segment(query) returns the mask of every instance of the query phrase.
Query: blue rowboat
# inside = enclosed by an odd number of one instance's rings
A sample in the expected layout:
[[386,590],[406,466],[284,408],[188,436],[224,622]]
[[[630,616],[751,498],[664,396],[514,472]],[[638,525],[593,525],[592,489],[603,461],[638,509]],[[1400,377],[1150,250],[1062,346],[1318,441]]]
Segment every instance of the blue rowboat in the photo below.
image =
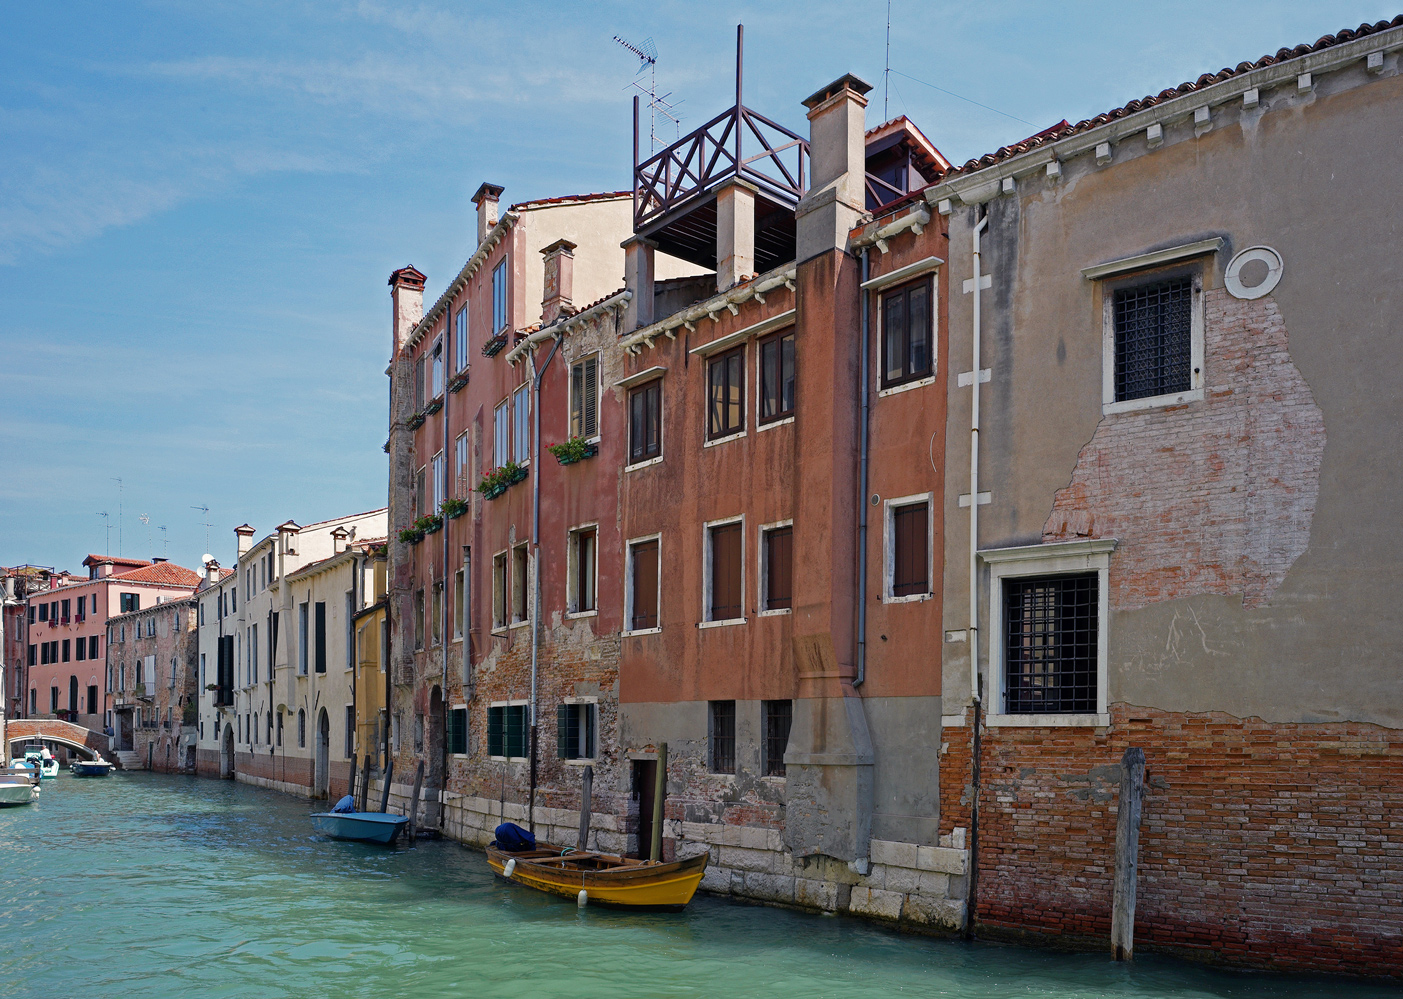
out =
[[75,776],[84,777],[94,776],[98,777],[107,776],[113,768],[113,764],[101,759],[96,760],[75,760],[70,763],[70,770]]
[[315,831],[335,839],[371,842],[392,845],[408,822],[407,816],[378,812],[357,812],[334,812],[314,813],[311,817]]

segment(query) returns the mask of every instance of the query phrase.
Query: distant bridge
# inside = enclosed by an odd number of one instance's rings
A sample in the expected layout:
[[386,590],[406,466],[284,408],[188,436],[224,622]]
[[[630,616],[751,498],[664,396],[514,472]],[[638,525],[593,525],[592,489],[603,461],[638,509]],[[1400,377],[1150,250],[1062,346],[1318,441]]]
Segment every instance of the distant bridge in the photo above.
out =
[[44,742],[61,744],[90,758],[98,756],[109,751],[110,741],[107,735],[70,722],[54,719],[15,719],[6,721],[5,736],[9,743],[10,755],[27,743]]

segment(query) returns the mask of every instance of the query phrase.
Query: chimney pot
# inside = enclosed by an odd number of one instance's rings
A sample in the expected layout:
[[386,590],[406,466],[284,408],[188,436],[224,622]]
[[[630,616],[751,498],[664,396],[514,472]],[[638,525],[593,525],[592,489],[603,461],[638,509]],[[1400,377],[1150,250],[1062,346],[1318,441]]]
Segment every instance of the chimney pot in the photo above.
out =
[[498,221],[498,202],[505,187],[484,182],[473,196],[472,201],[477,207],[477,243],[480,247]]
[[865,119],[866,95],[872,86],[852,74],[846,74],[804,100],[811,131],[810,144],[811,188],[796,208],[796,261],[802,262],[820,254],[845,247],[848,233],[865,210],[865,178],[866,170]]
[[542,325],[548,325],[556,320],[561,314],[573,311],[572,295],[573,291],[573,251],[578,245],[566,239],[560,239],[540,250],[544,257],[544,276],[542,310]]
[[240,558],[247,554],[251,547],[251,543],[255,530],[252,526],[245,524],[235,528],[237,540],[237,553]]

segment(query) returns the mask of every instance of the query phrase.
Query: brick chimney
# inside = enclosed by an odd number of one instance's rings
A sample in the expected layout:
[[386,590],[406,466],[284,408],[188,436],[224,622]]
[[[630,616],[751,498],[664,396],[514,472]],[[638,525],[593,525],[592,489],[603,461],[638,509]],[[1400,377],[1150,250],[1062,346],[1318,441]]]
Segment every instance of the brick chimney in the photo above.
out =
[[241,558],[248,553],[251,547],[252,538],[255,533],[255,529],[247,523],[234,529],[237,539],[237,555]]
[[402,349],[409,335],[423,317],[423,294],[426,276],[413,267],[409,266],[393,271],[388,282],[392,290],[393,339],[394,350],[396,354]]
[[627,306],[625,329],[629,331],[649,325],[654,321],[655,243],[642,236],[634,235],[620,243],[625,251],[625,287],[632,292],[632,297]]
[[802,262],[821,253],[846,247],[848,233],[865,209],[865,94],[872,90],[871,85],[850,73],[845,75],[804,100],[811,128],[810,149],[811,188],[796,208],[796,261]]
[[573,311],[572,295],[573,289],[573,251],[577,245],[566,239],[560,239],[539,251],[544,255],[544,277],[542,311],[542,325],[549,325],[563,313],[568,314]]
[[473,203],[477,206],[477,245],[481,245],[498,220],[498,204],[505,187],[484,182],[472,198]]

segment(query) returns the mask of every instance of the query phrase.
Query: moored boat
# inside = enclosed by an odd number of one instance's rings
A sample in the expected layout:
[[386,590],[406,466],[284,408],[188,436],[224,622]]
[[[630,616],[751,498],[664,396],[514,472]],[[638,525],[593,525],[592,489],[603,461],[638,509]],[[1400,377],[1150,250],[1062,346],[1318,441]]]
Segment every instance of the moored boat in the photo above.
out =
[[99,756],[96,760],[81,760],[75,759],[70,765],[70,770],[76,777],[98,777],[107,776],[115,766]]
[[53,779],[57,777],[59,770],[58,761],[46,747],[35,745],[27,745],[24,749],[24,759],[35,766],[39,773],[41,779]]
[[311,816],[313,827],[317,832],[335,839],[370,842],[388,845],[392,845],[408,822],[407,816],[380,812],[333,812],[315,813]]
[[0,807],[8,806],[27,805],[36,800],[39,793],[38,776],[37,771],[17,760],[12,769],[0,771]]

